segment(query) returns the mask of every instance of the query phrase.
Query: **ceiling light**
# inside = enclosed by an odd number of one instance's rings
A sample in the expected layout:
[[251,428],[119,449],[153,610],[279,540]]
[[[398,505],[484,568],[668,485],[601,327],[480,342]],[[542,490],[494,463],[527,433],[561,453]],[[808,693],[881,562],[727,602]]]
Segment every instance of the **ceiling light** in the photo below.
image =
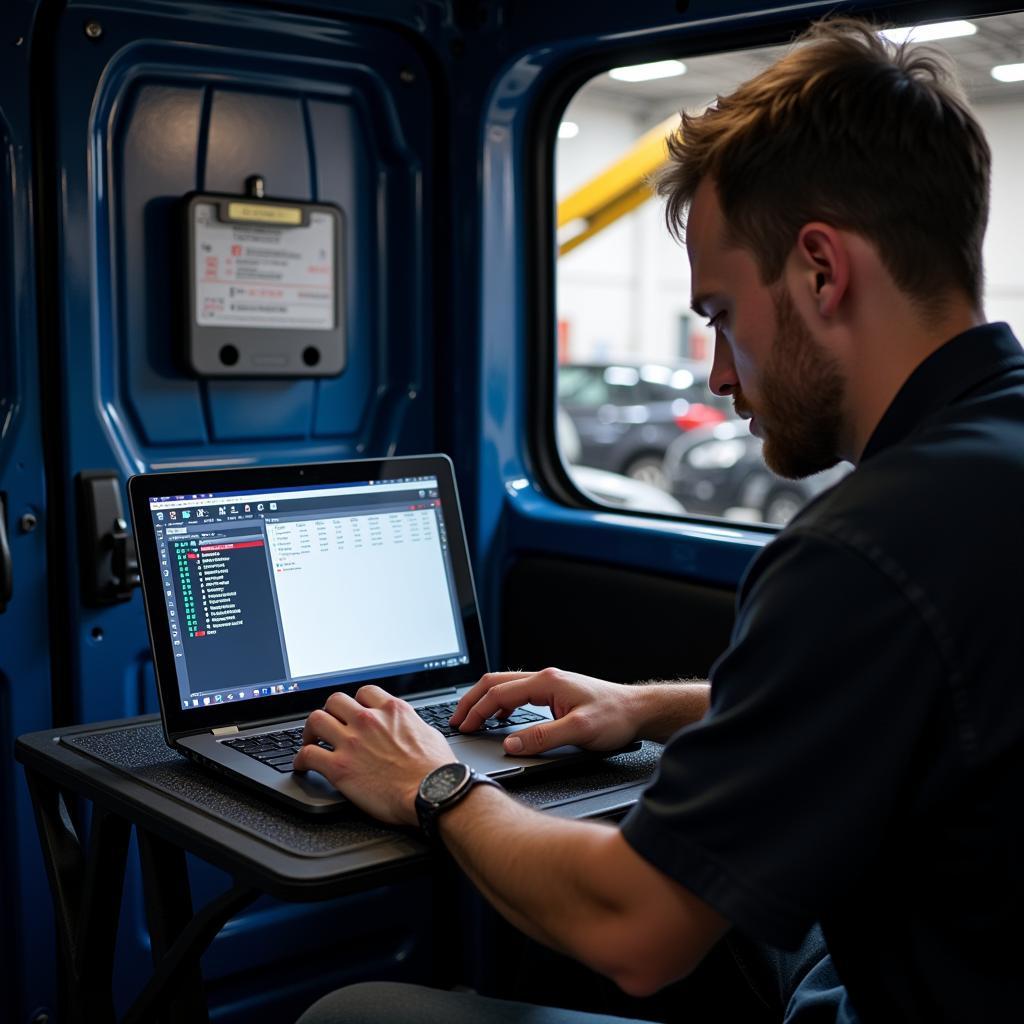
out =
[[995,79],[1001,82],[1017,82],[1024,81],[1024,63],[1017,63],[1005,65],[996,66],[991,69],[991,76]]
[[655,62],[612,69],[609,73],[610,77],[619,81],[630,82],[640,82],[672,77],[684,74],[687,69],[682,62],[675,60],[664,60]]
[[977,32],[977,25],[965,20],[950,21],[882,30],[881,35],[890,41],[897,44],[903,44],[909,41],[916,43],[928,42],[951,38],[973,35]]
[[575,122],[566,120],[561,122],[558,129],[558,139],[570,139],[576,137],[579,133],[579,125]]

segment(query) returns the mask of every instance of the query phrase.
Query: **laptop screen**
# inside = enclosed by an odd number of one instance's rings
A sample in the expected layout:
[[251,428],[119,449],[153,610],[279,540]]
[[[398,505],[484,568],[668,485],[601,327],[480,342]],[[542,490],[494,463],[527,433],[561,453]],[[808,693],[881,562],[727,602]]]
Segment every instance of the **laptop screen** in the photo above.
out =
[[466,665],[470,659],[458,595],[441,492],[436,474],[405,478],[147,497],[182,711],[306,690]]

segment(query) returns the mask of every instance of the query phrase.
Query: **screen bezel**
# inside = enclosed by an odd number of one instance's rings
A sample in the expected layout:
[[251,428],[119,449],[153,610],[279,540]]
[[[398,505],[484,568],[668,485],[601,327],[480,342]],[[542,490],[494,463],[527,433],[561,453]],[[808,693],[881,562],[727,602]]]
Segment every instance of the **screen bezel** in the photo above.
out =
[[[247,723],[302,717],[339,690],[353,695],[361,686],[377,683],[390,692],[406,695],[454,687],[475,681],[489,670],[452,462],[445,454],[225,470],[219,469],[147,474],[130,477],[127,486],[163,724],[168,740],[236,723],[243,716]],[[215,704],[182,710],[176,668],[159,564],[159,553],[148,500],[168,495],[213,493],[393,480],[428,475],[436,476],[447,533],[456,594],[470,661],[465,665],[404,673],[350,683],[249,699],[243,703]]]

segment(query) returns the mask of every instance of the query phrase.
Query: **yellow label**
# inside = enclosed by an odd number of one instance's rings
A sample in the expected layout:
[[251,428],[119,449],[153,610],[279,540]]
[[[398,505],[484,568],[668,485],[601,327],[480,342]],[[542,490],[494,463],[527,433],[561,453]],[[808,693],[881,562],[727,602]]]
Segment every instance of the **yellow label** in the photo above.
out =
[[228,216],[230,220],[273,224],[302,225],[302,210],[299,208],[239,202],[228,202]]

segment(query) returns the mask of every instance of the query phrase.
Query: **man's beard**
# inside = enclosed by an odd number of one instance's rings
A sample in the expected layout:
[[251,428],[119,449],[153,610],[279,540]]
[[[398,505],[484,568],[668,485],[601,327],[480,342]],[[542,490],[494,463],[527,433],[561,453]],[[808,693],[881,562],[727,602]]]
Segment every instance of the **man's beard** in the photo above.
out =
[[815,342],[787,293],[780,287],[775,295],[776,331],[760,382],[760,409],[755,410],[747,404],[741,392],[735,394],[736,412],[755,415],[764,438],[763,455],[766,464],[778,475],[792,479],[804,478],[834,465],[840,460],[841,413],[845,389],[837,361]]

